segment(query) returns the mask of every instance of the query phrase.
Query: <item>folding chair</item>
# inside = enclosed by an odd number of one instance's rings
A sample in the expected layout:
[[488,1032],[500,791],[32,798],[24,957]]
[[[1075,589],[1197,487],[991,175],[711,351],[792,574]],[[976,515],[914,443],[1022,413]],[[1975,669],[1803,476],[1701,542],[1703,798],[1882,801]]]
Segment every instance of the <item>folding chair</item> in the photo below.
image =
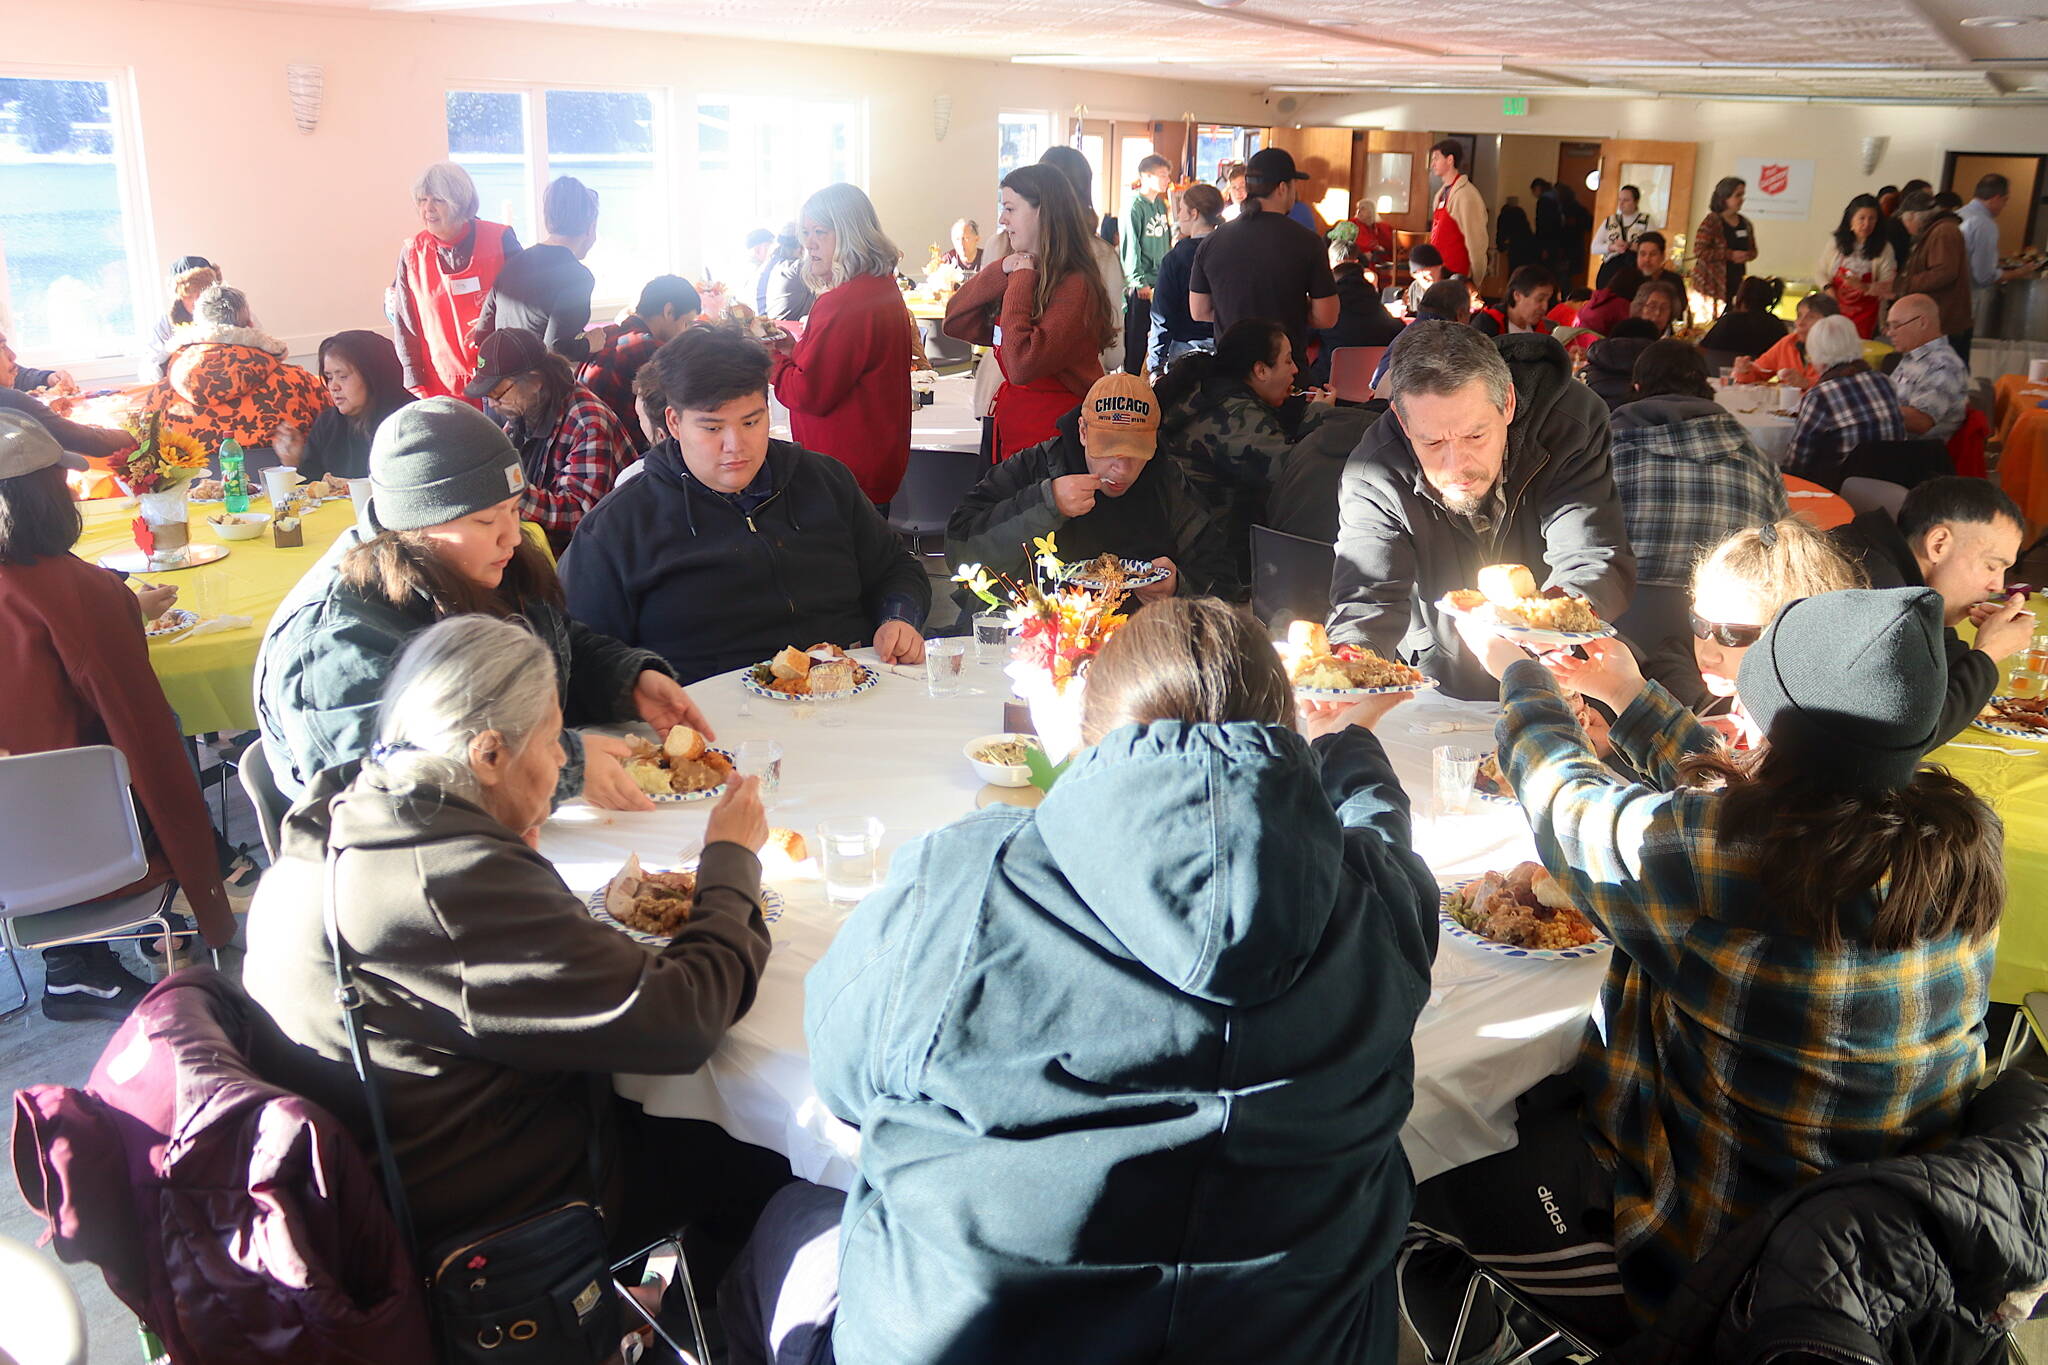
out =
[[278,859],[281,822],[291,803],[278,786],[261,739],[250,742],[239,760],[239,778],[259,823],[260,836],[269,861],[274,865]]
[[[655,1242],[620,1260],[611,1267],[614,1288],[628,1308],[667,1345],[684,1365],[709,1365],[709,1353],[703,1319],[679,1233]],[[630,1267],[643,1263],[656,1251],[665,1247],[672,1249],[675,1257],[676,1275],[675,1286],[681,1289],[690,1319],[696,1354],[685,1350],[640,1303],[617,1277]]]
[[914,552],[921,552],[926,536],[943,535],[952,514],[987,469],[978,452],[912,448],[904,478],[895,498],[891,500],[888,521],[893,530],[911,542]]
[[1899,508],[1910,491],[1901,484],[1879,479],[1863,477],[1851,477],[1842,482],[1840,494],[1859,515],[1868,511],[1881,509],[1895,519]]
[[[135,940],[172,934],[167,911],[177,888],[173,882],[129,896],[98,900],[141,877],[149,863],[131,794],[128,762],[117,748],[101,745],[0,758],[0,807],[9,813],[0,824],[0,942],[15,973],[23,1001],[0,1016],[7,1019],[27,1008],[31,998],[16,953],[84,942]],[[153,925],[155,933],[132,932]]]
[[1296,619],[1322,621],[1328,616],[1330,583],[1335,557],[1333,546],[1255,524],[1250,528],[1252,569],[1252,607],[1254,615],[1270,627]]

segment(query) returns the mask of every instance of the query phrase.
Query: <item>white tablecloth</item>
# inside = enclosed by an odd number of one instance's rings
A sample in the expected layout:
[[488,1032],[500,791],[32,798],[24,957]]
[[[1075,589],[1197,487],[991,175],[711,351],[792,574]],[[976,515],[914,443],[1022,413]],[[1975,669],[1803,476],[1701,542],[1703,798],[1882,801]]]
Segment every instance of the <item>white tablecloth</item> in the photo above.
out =
[[[933,390],[934,400],[931,404],[913,409],[911,448],[976,453],[980,450],[981,428],[973,406],[974,375],[970,372],[938,377]],[[789,411],[779,402],[771,400],[771,432],[779,439],[790,439]]]
[[[776,738],[784,748],[781,791],[770,823],[797,829],[816,846],[816,824],[834,816],[872,815],[883,821],[885,853],[972,810],[986,791],[961,754],[967,741],[999,731],[1007,682],[996,667],[976,667],[969,655],[967,682],[983,693],[933,700],[921,679],[885,671],[876,690],[840,704],[846,724],[828,727],[809,709],[748,696],[731,674],[692,687],[726,749],[745,739]],[[1416,1092],[1403,1142],[1418,1180],[1513,1145],[1513,1099],[1571,1060],[1593,1006],[1607,958],[1545,963],[1510,959],[1444,938],[1438,947],[1432,995],[1415,1033]],[[657,1115],[711,1120],[738,1138],[784,1153],[798,1176],[844,1189],[852,1182],[859,1135],[827,1113],[812,1088],[803,1027],[803,977],[829,946],[846,912],[828,907],[814,864],[791,876],[770,869],[769,881],[787,900],[754,1006],[703,1069],[688,1076],[619,1076],[616,1088]],[[672,806],[650,813],[600,812],[578,803],[565,808],[542,829],[540,848],[579,894],[603,885],[631,851],[651,866],[673,865],[700,850],[706,806]],[[1492,749],[1491,705],[1426,699],[1404,704],[1382,722],[1379,733],[1420,812],[1429,807],[1431,749],[1442,743]],[[1473,814],[1418,820],[1417,849],[1445,882],[1533,857],[1533,844],[1519,806],[1478,805]],[[1419,735],[1416,723],[1452,720],[1483,723],[1484,729]]]
[[1718,402],[1735,416],[1759,451],[1782,468],[1788,462],[1792,435],[1796,425],[1796,415],[1769,410],[1742,411],[1738,405],[1753,404],[1761,405],[1775,398],[1775,392],[1765,395],[1770,386],[1735,386],[1727,389],[1716,385]]

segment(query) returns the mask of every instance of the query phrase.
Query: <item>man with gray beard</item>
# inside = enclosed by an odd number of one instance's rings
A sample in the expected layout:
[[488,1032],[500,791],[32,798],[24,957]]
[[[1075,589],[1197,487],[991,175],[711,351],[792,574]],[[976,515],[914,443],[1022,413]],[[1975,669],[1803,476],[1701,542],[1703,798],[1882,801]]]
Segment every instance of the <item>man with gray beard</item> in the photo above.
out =
[[1499,685],[1462,647],[1454,622],[1434,605],[1451,589],[1476,587],[1479,569],[1497,563],[1524,563],[1542,588],[1555,587],[1586,599],[1603,620],[1614,621],[1628,604],[1636,569],[1611,471],[1607,412],[1600,398],[1574,379],[1565,348],[1547,336],[1520,333],[1490,340],[1468,327],[1446,322],[1417,322],[1405,332],[1381,389],[1392,404],[1350,456],[1341,486],[1329,633],[1333,642],[1360,645],[1416,665],[1456,698],[1494,700]]

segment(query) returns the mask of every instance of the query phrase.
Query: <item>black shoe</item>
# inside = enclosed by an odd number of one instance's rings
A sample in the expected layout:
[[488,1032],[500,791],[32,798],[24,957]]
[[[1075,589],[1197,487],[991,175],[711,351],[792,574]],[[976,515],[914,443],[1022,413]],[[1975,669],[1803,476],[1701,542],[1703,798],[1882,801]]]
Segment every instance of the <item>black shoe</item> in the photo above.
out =
[[151,987],[128,970],[109,954],[78,963],[50,963],[41,1009],[46,1018],[60,1023],[88,1020],[123,1021]]
[[[165,919],[173,933],[174,953],[181,955],[190,947],[193,936],[191,922],[184,916],[175,912],[166,912]],[[164,955],[162,945],[163,935],[153,934],[137,941],[139,950],[144,957],[154,963],[162,962]]]

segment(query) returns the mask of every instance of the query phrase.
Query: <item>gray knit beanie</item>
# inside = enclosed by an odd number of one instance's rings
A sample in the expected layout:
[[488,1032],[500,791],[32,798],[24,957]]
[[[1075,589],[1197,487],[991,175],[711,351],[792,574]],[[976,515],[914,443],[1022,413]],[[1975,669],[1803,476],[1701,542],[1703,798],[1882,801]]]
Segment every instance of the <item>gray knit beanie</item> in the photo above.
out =
[[1946,699],[1947,680],[1942,598],[1925,587],[1876,590],[1843,590],[1797,600],[1783,608],[1741,662],[1737,695],[1774,748],[1793,749],[1809,760],[1815,775],[1841,788],[1889,790],[1908,785],[1935,738]]
[[372,497],[363,514],[365,532],[412,530],[444,523],[487,509],[522,491],[526,485],[520,455],[499,427],[476,408],[454,397],[435,397],[401,406],[379,425],[372,442],[370,465]]

